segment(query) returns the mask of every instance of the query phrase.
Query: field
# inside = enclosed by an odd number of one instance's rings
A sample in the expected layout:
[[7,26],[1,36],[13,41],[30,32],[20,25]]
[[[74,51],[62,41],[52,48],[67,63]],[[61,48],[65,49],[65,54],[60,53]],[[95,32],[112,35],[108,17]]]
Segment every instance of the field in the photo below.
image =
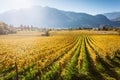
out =
[[20,32],[16,34],[10,35],[0,35],[0,80],[120,80],[120,34],[119,36],[116,32],[102,31],[91,31],[77,30],[69,31],[65,30],[67,31],[52,31],[50,32],[50,36],[39,36],[43,33],[37,32]]

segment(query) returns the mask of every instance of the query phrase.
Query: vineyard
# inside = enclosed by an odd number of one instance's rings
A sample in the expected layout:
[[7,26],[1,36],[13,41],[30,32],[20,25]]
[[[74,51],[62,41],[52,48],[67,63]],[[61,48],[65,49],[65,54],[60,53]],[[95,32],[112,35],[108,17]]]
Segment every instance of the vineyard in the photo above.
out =
[[73,31],[52,31],[50,32],[50,36],[39,36],[39,34],[31,35],[23,35],[25,34],[19,35],[1,35],[0,38],[0,80],[120,80],[120,35],[104,32],[106,34],[103,34],[103,32],[90,31],[83,31],[75,30]]

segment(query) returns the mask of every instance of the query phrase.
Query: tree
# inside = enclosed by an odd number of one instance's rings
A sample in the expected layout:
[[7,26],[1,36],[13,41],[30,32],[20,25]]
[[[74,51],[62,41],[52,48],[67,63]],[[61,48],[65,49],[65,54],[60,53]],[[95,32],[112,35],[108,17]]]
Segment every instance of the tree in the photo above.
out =
[[2,22],[0,22],[0,34],[9,34],[16,33],[16,32],[15,28],[11,25],[10,26]]

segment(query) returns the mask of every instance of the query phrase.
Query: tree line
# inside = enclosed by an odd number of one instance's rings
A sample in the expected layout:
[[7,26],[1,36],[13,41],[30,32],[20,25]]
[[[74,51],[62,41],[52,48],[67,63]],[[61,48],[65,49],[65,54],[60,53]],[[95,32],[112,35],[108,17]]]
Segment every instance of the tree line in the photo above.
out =
[[41,30],[37,27],[33,27],[31,24],[31,26],[27,25],[21,25],[18,27],[16,27],[16,30],[19,31],[36,31]]
[[0,35],[3,34],[11,34],[16,33],[16,31],[15,27],[14,27],[11,25],[7,25],[6,23],[2,22],[0,22]]
[[0,22],[0,35],[13,34],[17,33],[17,31],[39,31],[41,30],[37,27],[33,27],[31,24],[31,26],[25,25],[20,25],[19,27],[15,27],[11,25],[9,25],[3,22]]

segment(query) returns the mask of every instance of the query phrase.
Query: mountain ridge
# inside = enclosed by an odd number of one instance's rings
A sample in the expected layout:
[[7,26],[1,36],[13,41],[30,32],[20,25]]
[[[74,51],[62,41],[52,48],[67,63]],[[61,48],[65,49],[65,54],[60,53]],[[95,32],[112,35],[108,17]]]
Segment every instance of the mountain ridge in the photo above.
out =
[[120,24],[114,21],[109,20],[107,17],[101,14],[97,15],[94,16],[86,13],[81,13],[69,11],[57,10],[59,9],[49,7],[45,7],[37,6],[38,7],[34,7],[22,9],[19,10],[6,12],[2,14],[0,14],[0,20],[5,22],[9,24],[17,25],[17,26],[21,24],[26,25],[32,25],[40,27],[45,27],[49,28],[47,27],[54,28],[68,28],[85,27],[98,27],[102,24],[105,24],[115,26],[119,26]]

